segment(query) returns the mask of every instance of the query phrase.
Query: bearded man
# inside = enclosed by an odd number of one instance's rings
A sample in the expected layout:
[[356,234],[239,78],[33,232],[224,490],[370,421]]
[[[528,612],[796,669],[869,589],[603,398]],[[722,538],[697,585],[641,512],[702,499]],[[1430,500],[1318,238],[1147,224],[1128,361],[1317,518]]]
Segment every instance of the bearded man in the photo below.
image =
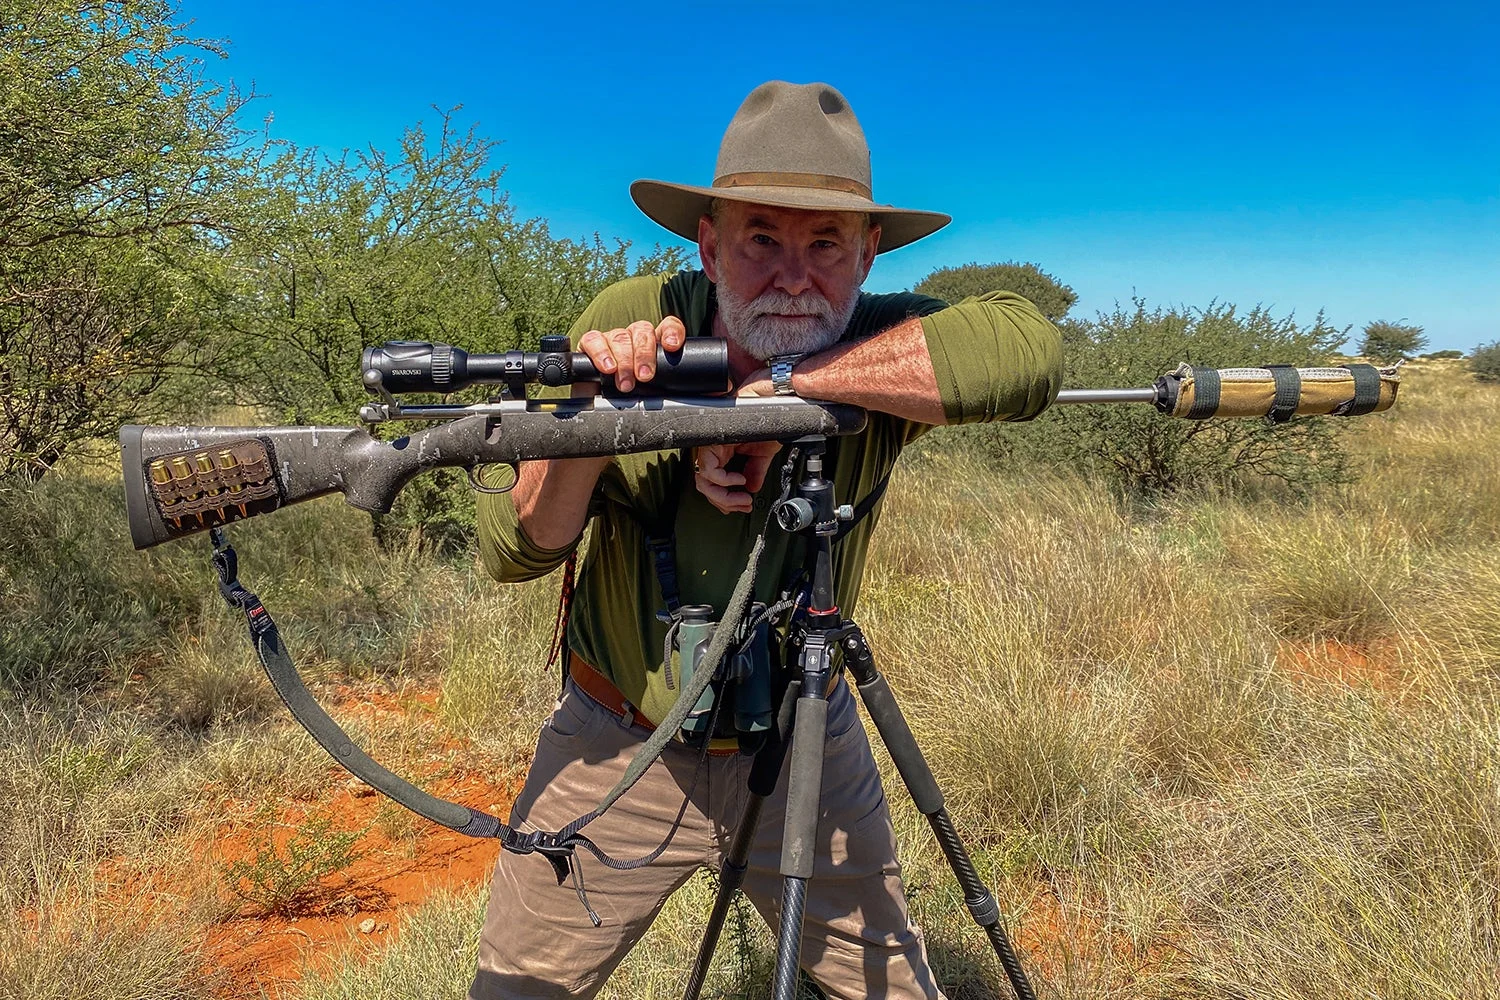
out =
[[[865,499],[883,482],[903,447],[936,424],[1033,417],[1052,401],[1061,381],[1061,341],[1053,326],[1021,296],[997,292],[953,305],[920,295],[861,293],[875,256],[931,234],[951,220],[943,214],[879,206],[871,196],[868,146],[851,108],[833,87],[770,82],[750,93],[725,132],[712,188],[638,180],[631,195],[648,217],[698,244],[703,270],[625,280],[601,292],[573,327],[572,341],[624,390],[653,378],[658,344],[674,351],[689,337],[724,337],[740,395],[792,394],[868,409],[867,429],[830,445],[828,476],[840,501]],[[567,633],[568,677],[509,822],[520,830],[557,830],[593,808],[615,783],[678,694],[660,666],[669,600],[723,609],[778,490],[780,449],[772,443],[699,448],[691,457],[670,453],[525,463],[510,497],[480,497],[481,558],[488,573],[505,582],[539,577],[569,560],[591,518],[595,526],[576,581]],[[702,867],[719,867],[746,802],[750,758],[717,745],[703,762],[697,749],[673,742],[625,797],[588,829],[596,844],[614,858],[636,858],[661,848],[651,865],[623,872],[581,860],[598,926],[543,856],[502,853],[496,865],[471,998],[593,996],[673,893]],[[878,774],[846,682],[830,690],[816,864],[807,897],[801,963],[829,997],[938,997],[920,931],[909,920],[889,814]],[[760,815],[743,889],[770,926],[778,924],[780,869],[786,773]],[[837,605],[852,616],[878,504],[834,548]],[[772,530],[767,539],[754,599],[770,603],[806,557],[802,537]]]

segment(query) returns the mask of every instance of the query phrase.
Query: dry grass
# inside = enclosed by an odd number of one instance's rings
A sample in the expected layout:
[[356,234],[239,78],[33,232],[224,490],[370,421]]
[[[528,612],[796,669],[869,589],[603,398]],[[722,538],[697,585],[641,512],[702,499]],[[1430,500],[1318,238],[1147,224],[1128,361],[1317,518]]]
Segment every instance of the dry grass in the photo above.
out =
[[[1350,438],[1361,481],[1300,504],[1217,496],[1133,507],[1084,480],[1048,473],[998,482],[939,454],[895,480],[857,610],[1045,998],[1500,998],[1500,562],[1500,387],[1458,380],[1429,365],[1410,371],[1398,412],[1364,419]],[[142,922],[113,926],[99,916],[122,875],[168,863],[163,844],[222,808],[226,796],[312,795],[327,781],[319,751],[288,725],[244,649],[239,625],[217,602],[201,552],[174,545],[143,556],[127,550],[118,498],[101,475],[81,470],[24,496],[0,497],[0,526],[14,542],[1,561],[0,793],[25,806],[0,823],[0,990],[27,995],[170,996],[196,996],[192,948]],[[542,673],[556,582],[504,589],[416,551],[380,552],[361,517],[325,502],[238,529],[245,578],[276,612],[299,659],[322,681],[438,684],[442,694],[425,725],[481,749],[499,775],[523,765],[558,681]],[[397,945],[375,955],[354,941],[347,966],[306,985],[306,997],[461,995],[471,973],[481,899],[443,896],[405,927]],[[897,792],[892,796],[913,905],[950,997],[1006,997],[995,960],[968,918],[922,820]],[[678,896],[606,990],[609,997],[677,996],[711,892],[705,879]],[[771,942],[753,917],[724,942],[712,987],[722,996],[765,996]],[[363,718],[351,725],[400,766],[421,767],[429,739]],[[185,888],[170,905],[179,930],[213,918]],[[94,978],[102,954],[124,972]]]

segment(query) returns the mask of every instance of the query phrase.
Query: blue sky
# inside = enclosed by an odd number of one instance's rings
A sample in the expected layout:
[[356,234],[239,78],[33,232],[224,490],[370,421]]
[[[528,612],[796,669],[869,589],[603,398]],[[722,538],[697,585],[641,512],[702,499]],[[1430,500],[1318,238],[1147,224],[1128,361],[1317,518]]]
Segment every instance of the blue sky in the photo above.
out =
[[1500,4],[989,4],[781,3],[687,5],[298,3],[276,0],[247,4],[184,0],[195,35],[228,39],[230,58],[209,71],[266,94],[254,115],[273,115],[272,135],[329,150],[396,145],[404,127],[460,103],[459,120],[498,140],[513,203],[522,215],[548,217],[558,235],[621,237],[643,246],[675,239],[636,211],[626,189],[638,176],[709,184],[722,131],[745,94],[764,79],[831,82],[848,96],[870,139],[877,201],[949,212],[956,221],[940,234],[879,259],[866,288],[881,291],[908,287],[938,265],[1018,259],[1036,262],[1080,293],[1075,315],[1108,309],[1138,293],[1151,304],[1259,303],[1309,319],[1321,308],[1337,326],[1403,319],[1426,327],[1431,349],[1466,348],[1500,338]]

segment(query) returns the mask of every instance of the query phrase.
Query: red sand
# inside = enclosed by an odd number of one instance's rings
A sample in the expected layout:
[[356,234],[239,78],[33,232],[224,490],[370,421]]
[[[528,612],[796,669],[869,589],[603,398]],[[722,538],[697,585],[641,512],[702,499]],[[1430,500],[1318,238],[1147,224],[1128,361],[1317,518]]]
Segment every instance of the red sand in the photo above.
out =
[[[276,996],[282,987],[297,981],[307,970],[324,966],[332,956],[362,942],[377,949],[398,930],[404,917],[437,889],[477,888],[488,880],[499,848],[497,842],[476,840],[420,819],[411,834],[394,841],[373,822],[385,798],[362,786],[355,790],[343,788],[312,806],[295,806],[282,811],[277,842],[281,845],[310,812],[333,817],[338,830],[369,829],[354,846],[361,856],[343,871],[325,880],[322,890],[294,908],[292,917],[255,915],[249,905],[211,928],[203,949],[203,964],[227,985],[220,995],[228,998]],[[504,817],[514,791],[471,774],[458,779],[433,781],[427,787],[433,794]],[[218,866],[251,855],[267,834],[262,826],[241,823],[222,825],[210,854]],[[376,930],[364,935],[358,929],[363,921],[374,920]]]
[[1378,654],[1377,650],[1329,639],[1295,644],[1284,642],[1278,651],[1278,663],[1295,681],[1311,686],[1341,685],[1355,689],[1368,688],[1387,694],[1396,693],[1404,683],[1400,670]]
[[[335,956],[355,946],[374,951],[393,938],[407,915],[438,889],[477,889],[489,880],[499,843],[464,836],[409,813],[338,767],[330,767],[328,790],[311,802],[283,802],[269,830],[264,814],[230,801],[223,810],[238,817],[219,823],[212,840],[193,853],[216,872],[235,861],[252,857],[270,836],[279,849],[311,818],[327,818],[334,831],[363,831],[352,848],[358,856],[348,867],[323,879],[317,891],[303,896],[286,915],[262,915],[248,902],[209,928],[202,949],[203,968],[227,1000],[296,994],[290,989],[308,970],[327,967]],[[339,722],[394,720],[419,738],[426,758],[444,761],[423,775],[422,787],[431,794],[505,818],[515,791],[511,783],[481,772],[471,748],[440,729],[433,719],[439,692],[409,687],[395,692],[366,685],[337,687],[325,696]],[[363,934],[360,925],[371,920],[375,929]],[[220,891],[234,903],[220,881]]]

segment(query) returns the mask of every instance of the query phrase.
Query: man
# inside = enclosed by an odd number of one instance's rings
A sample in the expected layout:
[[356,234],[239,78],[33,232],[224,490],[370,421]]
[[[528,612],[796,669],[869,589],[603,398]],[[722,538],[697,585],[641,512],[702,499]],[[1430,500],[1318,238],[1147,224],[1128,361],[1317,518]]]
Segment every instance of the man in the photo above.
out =
[[[871,198],[869,158],[863,132],[843,96],[827,85],[771,82],[751,92],[725,132],[712,188],[638,180],[631,193],[646,215],[699,246],[703,271],[627,280],[603,291],[573,327],[573,340],[622,390],[653,378],[657,344],[676,350],[690,335],[726,338],[740,395],[795,394],[869,409],[868,429],[833,445],[829,474],[840,502],[858,503],[885,478],[903,446],[937,423],[1032,417],[1054,399],[1061,376],[1061,344],[1055,329],[1024,298],[1000,292],[953,306],[914,294],[870,295],[859,292],[876,255],[930,234],[949,222],[949,216],[877,205]],[[677,587],[683,604],[708,604],[721,613],[778,490],[780,449],[773,443],[697,449],[689,463],[676,453],[526,463],[510,497],[480,497],[481,560],[498,580],[530,579],[555,569],[574,551],[591,516],[596,526],[578,575],[567,637],[570,675],[510,820],[521,829],[557,830],[597,805],[678,694],[661,672],[663,590]],[[625,860],[663,849],[647,867],[620,872],[581,858],[588,898],[601,920],[597,926],[543,857],[502,854],[495,869],[472,998],[592,996],[648,926],[669,895],[700,868],[721,862],[746,799],[750,758],[717,750],[700,765],[699,751],[674,742],[634,788],[586,832],[609,855]],[[847,685],[840,680],[831,691],[818,840],[820,853],[809,891],[801,958],[804,967],[830,997],[937,997],[920,931],[909,922],[885,797]],[[786,773],[762,813],[743,891],[774,928],[780,901],[779,861]],[[871,514],[835,547],[837,604],[852,615],[876,514]],[[768,537],[754,597],[770,602],[804,558],[802,539],[774,529]],[[675,559],[675,581],[659,576],[648,538],[666,538]]]

